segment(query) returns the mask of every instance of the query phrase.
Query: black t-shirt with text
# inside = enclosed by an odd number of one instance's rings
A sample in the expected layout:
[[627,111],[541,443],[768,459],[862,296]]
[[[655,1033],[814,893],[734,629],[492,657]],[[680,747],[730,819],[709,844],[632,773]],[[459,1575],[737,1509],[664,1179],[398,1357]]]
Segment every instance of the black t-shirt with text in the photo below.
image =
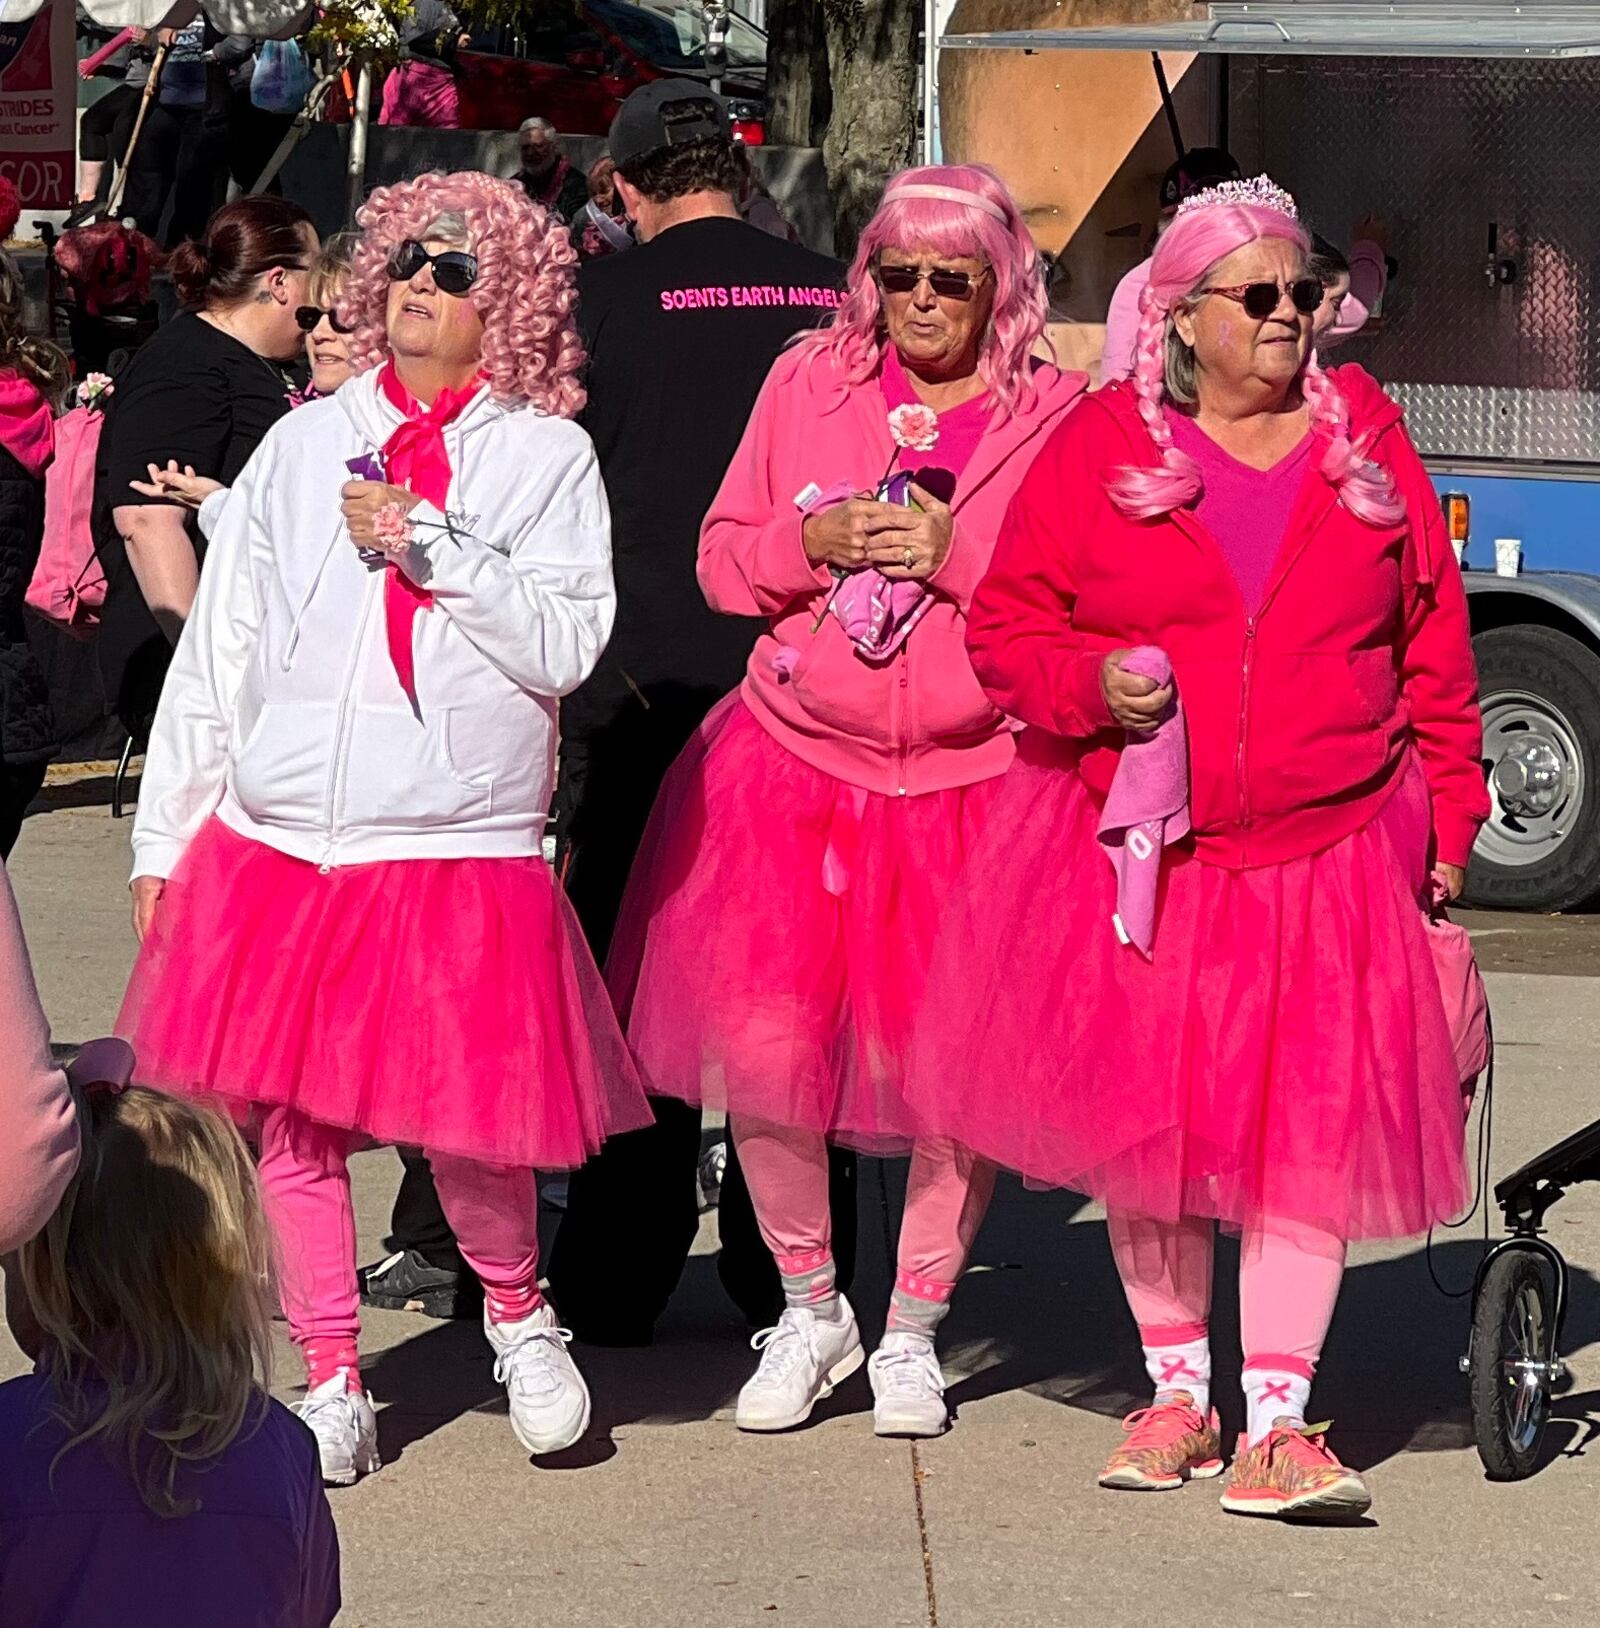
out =
[[839,304],[844,270],[837,262],[732,218],[712,217],[676,224],[651,241],[590,263],[579,272],[579,321],[589,358],[587,407],[581,421],[595,442],[611,507],[618,610],[615,630],[596,674],[562,706],[563,732],[570,739],[602,729],[642,694],[702,692],[707,705],[738,684],[761,623],[711,612],[694,577],[700,527],[737,448],[766,375],[792,335],[824,324]]

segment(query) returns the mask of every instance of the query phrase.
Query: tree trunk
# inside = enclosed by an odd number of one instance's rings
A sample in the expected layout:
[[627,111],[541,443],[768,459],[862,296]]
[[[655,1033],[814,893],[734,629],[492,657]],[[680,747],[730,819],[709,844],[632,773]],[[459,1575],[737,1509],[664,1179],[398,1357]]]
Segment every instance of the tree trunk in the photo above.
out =
[[915,137],[916,39],[923,8],[920,0],[821,0],[827,40],[833,107],[822,152],[834,200],[836,251],[847,258],[876,206],[888,174],[908,161]]
[[822,15],[815,0],[770,0],[766,13],[768,37],[767,138],[776,144],[809,147],[820,145],[827,126],[831,103],[827,42]]

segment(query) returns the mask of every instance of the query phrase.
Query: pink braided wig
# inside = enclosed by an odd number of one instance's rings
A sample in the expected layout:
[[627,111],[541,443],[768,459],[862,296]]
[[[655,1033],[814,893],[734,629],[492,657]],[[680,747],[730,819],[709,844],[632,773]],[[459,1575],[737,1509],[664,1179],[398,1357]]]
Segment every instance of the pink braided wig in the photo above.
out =
[[[847,277],[847,294],[831,325],[804,337],[799,344],[810,357],[828,353],[839,373],[852,385],[862,385],[877,372],[886,340],[881,294],[873,273],[878,256],[886,247],[906,252],[925,249],[942,256],[979,258],[992,269],[995,301],[978,357],[978,371],[996,402],[1008,414],[1033,398],[1031,354],[1045,328],[1046,296],[1036,247],[1007,188],[993,170],[983,164],[911,167],[891,178],[879,207],[862,234]],[[999,211],[1001,219],[980,207],[940,198],[896,197],[896,186],[905,184],[940,187],[977,194]]]
[[528,402],[549,416],[574,418],[586,398],[579,378],[585,358],[574,321],[576,255],[566,226],[512,183],[475,172],[435,173],[375,191],[357,215],[361,236],[339,305],[341,320],[354,324],[350,355],[358,372],[378,365],[387,358],[386,309],[390,285],[386,267],[392,249],[408,239],[423,239],[440,217],[457,216],[465,223],[469,249],[479,259],[479,275],[468,295],[485,325],[482,350],[485,373],[496,398]]
[[[1156,467],[1129,466],[1118,471],[1107,487],[1112,500],[1126,515],[1141,519],[1155,518],[1196,500],[1204,484],[1196,462],[1175,446],[1161,406],[1169,393],[1166,359],[1171,312],[1209,282],[1218,264],[1244,245],[1263,239],[1281,239],[1309,254],[1310,238],[1293,215],[1258,204],[1218,204],[1181,213],[1162,236],[1152,258],[1150,279],[1141,297],[1141,317],[1131,381],[1140,415],[1162,460]],[[1299,381],[1316,429],[1326,440],[1320,467],[1348,510],[1370,526],[1391,526],[1403,522],[1405,511],[1387,472],[1367,459],[1351,439],[1347,408],[1332,377],[1323,370],[1314,352],[1309,352]]]

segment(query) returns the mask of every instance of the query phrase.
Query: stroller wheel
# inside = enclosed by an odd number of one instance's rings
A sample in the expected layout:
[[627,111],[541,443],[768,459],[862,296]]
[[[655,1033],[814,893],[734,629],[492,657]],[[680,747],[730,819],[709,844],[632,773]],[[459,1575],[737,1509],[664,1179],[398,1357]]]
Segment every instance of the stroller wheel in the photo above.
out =
[[1550,1266],[1531,1250],[1510,1247],[1492,1260],[1479,1289],[1473,1321],[1470,1370],[1472,1420],[1479,1454],[1490,1480],[1517,1481],[1531,1475],[1537,1466],[1548,1419],[1552,1380],[1555,1371],[1553,1293]]

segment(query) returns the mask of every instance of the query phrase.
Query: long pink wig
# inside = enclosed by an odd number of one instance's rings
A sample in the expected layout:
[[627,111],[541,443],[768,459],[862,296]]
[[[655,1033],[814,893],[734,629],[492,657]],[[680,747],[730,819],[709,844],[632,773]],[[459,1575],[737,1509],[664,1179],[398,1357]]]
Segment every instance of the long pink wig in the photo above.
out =
[[[887,184],[883,200],[862,234],[847,277],[847,294],[832,323],[799,341],[812,356],[828,354],[841,375],[852,385],[863,384],[877,372],[887,337],[881,295],[874,273],[878,255],[887,247],[903,252],[926,249],[940,256],[980,258],[991,270],[994,281],[993,307],[978,359],[978,370],[996,403],[1007,413],[1032,400],[1034,388],[1029,357],[1045,328],[1046,296],[1037,250],[1012,197],[996,173],[985,165],[918,166],[898,172]],[[982,208],[952,200],[897,196],[897,189],[907,185],[934,186],[976,194],[1001,211],[1001,220]]]
[[479,259],[479,274],[468,295],[484,324],[482,363],[495,397],[527,402],[548,415],[569,418],[580,412],[586,397],[579,378],[585,358],[574,321],[576,253],[565,224],[512,183],[477,172],[433,173],[374,192],[356,218],[362,234],[339,305],[341,319],[354,325],[350,354],[358,372],[387,360],[386,308],[391,284],[386,268],[392,249],[408,239],[424,239],[440,217],[456,216],[465,224],[468,249]]
[[[1158,517],[1197,499],[1204,485],[1197,463],[1174,445],[1161,406],[1168,392],[1166,359],[1171,312],[1210,280],[1216,266],[1241,247],[1264,238],[1286,241],[1309,254],[1310,238],[1295,216],[1261,204],[1216,204],[1180,214],[1162,236],[1152,258],[1150,279],[1141,297],[1141,319],[1131,382],[1140,414],[1159,453],[1159,466],[1122,468],[1107,485],[1112,500],[1125,514],[1142,519]],[[1299,383],[1312,414],[1313,428],[1327,438],[1320,471],[1336,486],[1346,509],[1373,526],[1392,526],[1404,520],[1404,507],[1386,470],[1366,459],[1351,439],[1347,408],[1335,383],[1310,350]]]

